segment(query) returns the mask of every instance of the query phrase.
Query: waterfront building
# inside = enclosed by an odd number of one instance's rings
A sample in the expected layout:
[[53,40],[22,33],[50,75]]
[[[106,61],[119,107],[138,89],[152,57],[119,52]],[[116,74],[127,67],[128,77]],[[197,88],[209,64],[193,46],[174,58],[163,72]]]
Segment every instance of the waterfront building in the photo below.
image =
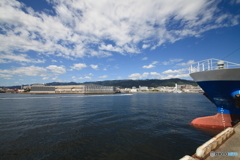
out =
[[18,89],[18,92],[24,92],[24,89]]
[[176,82],[174,89],[173,88],[173,93],[182,93],[182,91],[178,88],[180,88],[182,87],[178,87],[178,86]]
[[29,85],[25,85],[27,86],[23,86],[20,88],[25,89],[31,89],[31,86]]
[[131,88],[123,88],[125,89],[120,89],[120,92],[123,93],[129,93],[131,90]]
[[131,92],[136,92],[140,91],[136,88],[134,88],[129,91]]
[[174,88],[175,87],[164,86],[160,86],[162,87],[158,87],[157,89],[162,92],[172,92]]
[[55,87],[51,86],[39,85],[33,85],[32,84],[30,93],[47,93],[45,94],[50,93],[55,93]]
[[89,84],[91,85],[84,85],[83,88],[83,93],[86,94],[101,94],[112,93],[116,93],[116,88],[113,86],[107,86],[95,85]]
[[142,91],[148,91],[149,90],[147,86],[139,86],[139,90]]
[[85,85],[67,85],[63,86],[55,86],[55,92],[58,93],[84,93],[83,90],[83,86]]

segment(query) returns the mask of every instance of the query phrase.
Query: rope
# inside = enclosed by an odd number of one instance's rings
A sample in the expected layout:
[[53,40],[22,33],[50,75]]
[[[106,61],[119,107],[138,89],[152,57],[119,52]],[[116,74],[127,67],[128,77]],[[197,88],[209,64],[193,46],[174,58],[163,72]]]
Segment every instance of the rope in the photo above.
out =
[[240,48],[237,49],[226,56],[227,57],[222,58],[222,60],[223,60],[231,55],[239,50],[240,50]]

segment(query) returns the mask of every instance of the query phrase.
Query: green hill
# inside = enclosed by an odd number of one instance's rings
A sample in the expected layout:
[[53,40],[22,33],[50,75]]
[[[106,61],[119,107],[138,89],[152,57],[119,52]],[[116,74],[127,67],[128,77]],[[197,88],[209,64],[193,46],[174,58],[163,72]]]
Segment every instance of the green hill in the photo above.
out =
[[[55,82],[47,83],[46,85],[56,86],[61,85],[76,85],[93,84],[107,86],[114,86],[124,88],[132,88],[134,85],[135,87],[142,86],[154,87],[163,86],[175,86],[175,83],[179,84],[177,85],[182,85],[184,84],[197,86],[197,85],[194,81],[181,79],[174,78],[176,79],[166,79],[162,80],[156,79],[136,80],[107,80],[103,81],[85,82],[81,83],[73,82]],[[22,87],[20,86],[9,86],[7,87],[5,86],[1,87],[0,85],[0,88],[5,88],[15,89],[15,88],[19,89]]]
[[81,83],[71,82],[65,83],[61,82],[57,82],[47,83],[47,85],[54,85],[52,86],[61,85],[76,85],[93,84],[107,86],[115,86],[123,88],[130,88],[134,86],[137,87],[140,85],[141,86],[155,87],[162,86],[175,86],[175,82],[176,83],[179,85],[188,84],[188,85],[192,85],[196,86],[197,85],[194,81],[188,80],[179,79],[175,78],[177,79],[167,79],[163,80],[155,79],[137,80],[107,80],[103,81],[87,82]]

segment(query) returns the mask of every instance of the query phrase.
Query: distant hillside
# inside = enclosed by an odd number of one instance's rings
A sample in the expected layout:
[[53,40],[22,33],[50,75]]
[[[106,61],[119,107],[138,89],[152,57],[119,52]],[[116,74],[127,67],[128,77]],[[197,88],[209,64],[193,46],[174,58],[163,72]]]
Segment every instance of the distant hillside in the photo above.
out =
[[[93,84],[107,86],[115,86],[125,88],[132,88],[134,85],[135,87],[142,86],[154,87],[163,86],[175,86],[175,82],[176,83],[179,85],[185,84],[192,85],[196,86],[197,84],[193,81],[189,80],[179,79],[175,78],[177,79],[166,79],[162,80],[156,79],[136,80],[107,80],[103,81],[87,82],[82,83],[70,82],[53,82],[45,84],[54,86],[61,85],[76,85]],[[20,86],[15,86],[1,87],[0,85],[0,88],[9,88],[13,89],[15,88],[19,89],[22,87]]]
[[18,86],[0,86],[0,88],[4,88],[15,89],[21,89],[21,86],[17,85]]
[[59,85],[77,85],[90,84],[94,84],[108,86],[118,86],[124,88],[130,88],[133,86],[138,87],[139,85],[142,86],[154,87],[163,86],[175,86],[175,82],[176,83],[179,85],[183,84],[187,84],[196,86],[197,84],[193,81],[189,80],[177,79],[167,79],[163,80],[155,79],[147,79],[145,80],[108,80],[104,81],[88,82],[81,83],[71,82],[66,83],[58,82],[54,82],[46,84],[48,85],[54,85],[52,86]]

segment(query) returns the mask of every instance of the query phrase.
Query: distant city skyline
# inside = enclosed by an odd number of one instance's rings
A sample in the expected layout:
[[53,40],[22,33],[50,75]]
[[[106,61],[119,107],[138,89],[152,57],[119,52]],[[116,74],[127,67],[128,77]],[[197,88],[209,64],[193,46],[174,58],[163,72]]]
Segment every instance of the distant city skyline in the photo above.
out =
[[240,47],[240,0],[218,1],[210,0],[181,0],[177,1],[173,0],[151,0],[147,1],[139,0],[128,0],[118,1],[106,0],[102,1],[84,0],[65,1],[61,0],[43,0],[39,1],[21,0],[0,0],[0,86],[8,86],[38,83],[61,82],[80,82],[110,80],[127,79],[158,79],[181,78],[191,80],[187,69],[189,64],[202,60],[212,58],[222,59],[228,56],[225,60],[240,64],[240,50],[229,56],[228,55]]

